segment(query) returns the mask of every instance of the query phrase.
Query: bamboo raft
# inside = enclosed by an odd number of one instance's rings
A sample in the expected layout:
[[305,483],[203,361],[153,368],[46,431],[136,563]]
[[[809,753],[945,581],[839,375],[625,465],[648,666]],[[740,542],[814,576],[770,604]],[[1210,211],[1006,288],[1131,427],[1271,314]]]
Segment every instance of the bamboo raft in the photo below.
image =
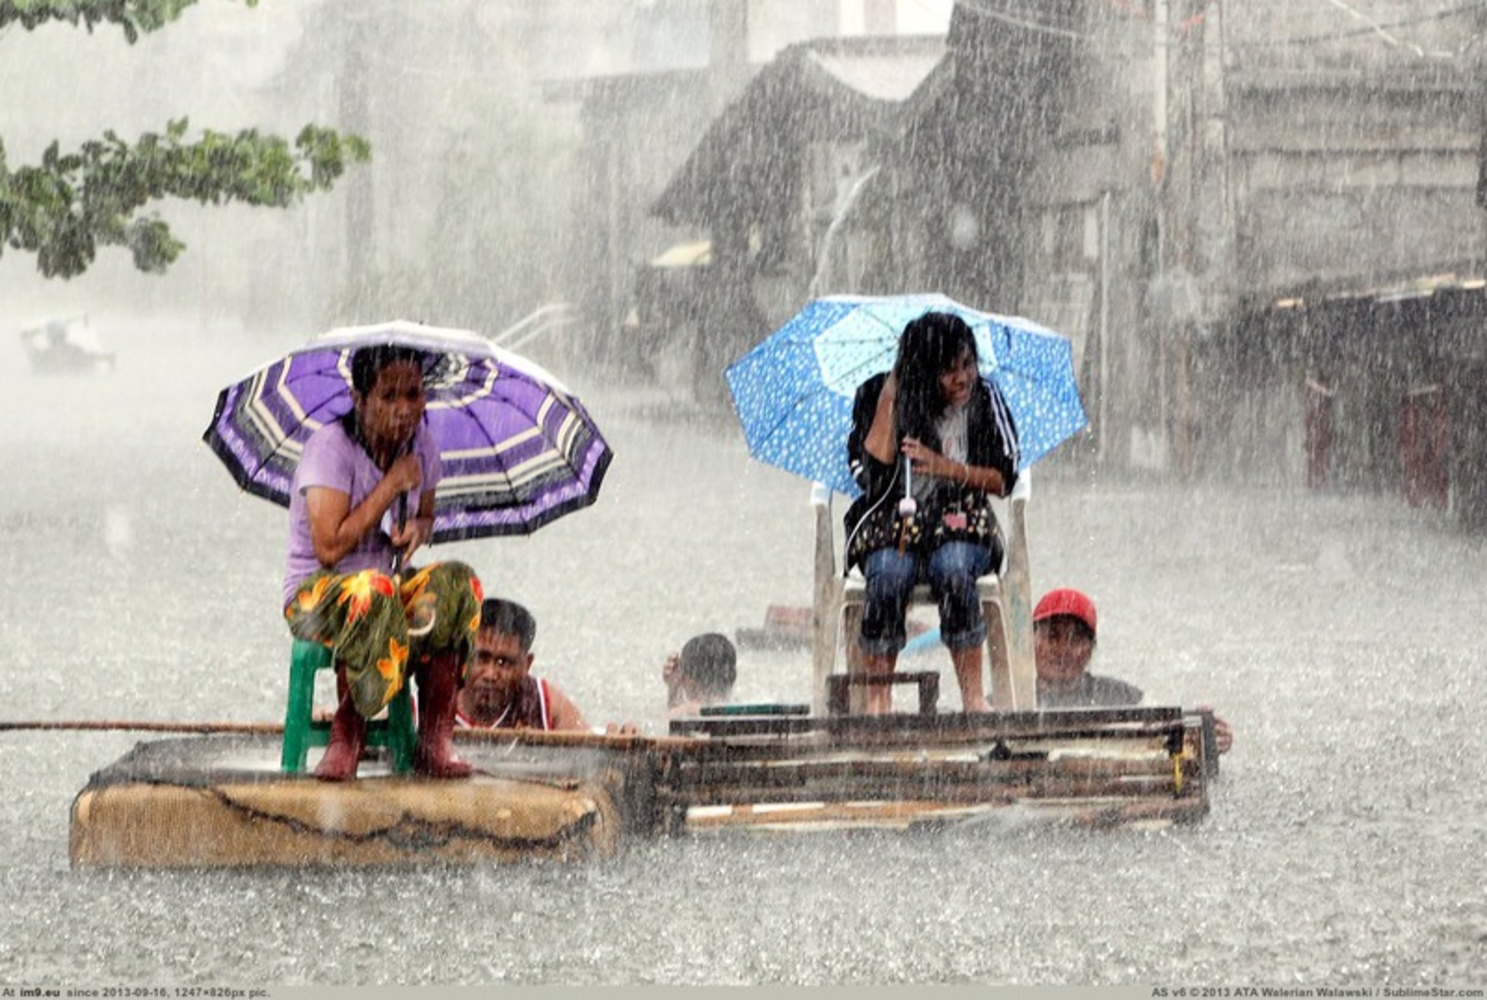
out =
[[1217,772],[1210,717],[1176,708],[1127,708],[1014,713],[819,717],[800,714],[718,715],[673,722],[671,735],[661,737],[460,731],[461,754],[477,768],[471,780],[438,781],[391,774],[384,760],[364,760],[357,782],[332,784],[278,770],[279,738],[272,725],[146,742],[92,777],[71,806],[70,859],[78,867],[211,867],[499,863],[540,858],[577,861],[614,857],[633,839],[751,833],[796,834],[856,828],[923,829],[978,822],[1009,808],[1043,819],[1099,828],[1196,822],[1208,813],[1210,784]]

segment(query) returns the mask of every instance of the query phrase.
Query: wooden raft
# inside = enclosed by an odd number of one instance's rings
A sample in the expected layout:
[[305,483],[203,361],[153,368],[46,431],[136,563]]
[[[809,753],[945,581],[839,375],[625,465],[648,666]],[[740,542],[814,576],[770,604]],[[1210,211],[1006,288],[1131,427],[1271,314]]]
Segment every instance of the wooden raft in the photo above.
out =
[[577,861],[614,856],[632,839],[738,831],[811,831],[861,827],[912,828],[978,822],[1010,808],[1091,826],[1192,822],[1207,814],[1209,782],[1218,768],[1203,716],[1172,707],[1016,713],[816,717],[788,710],[804,706],[766,706],[756,715],[729,713],[672,723],[672,737],[460,732],[461,754],[477,768],[469,780],[441,781],[391,774],[385,760],[363,761],[357,782],[327,783],[278,771],[279,737],[272,733],[218,734],[146,742],[92,777],[72,806],[70,856],[74,866],[163,868],[512,862],[538,858]]
[[706,744],[671,755],[656,794],[663,830],[671,833],[746,828],[782,831],[867,826],[902,828],[967,821],[1016,805],[1043,816],[1093,826],[1196,821],[1208,813],[1210,782],[1218,762],[1201,715],[1156,707],[1011,713],[774,719],[718,718],[673,723],[673,732],[707,736]]

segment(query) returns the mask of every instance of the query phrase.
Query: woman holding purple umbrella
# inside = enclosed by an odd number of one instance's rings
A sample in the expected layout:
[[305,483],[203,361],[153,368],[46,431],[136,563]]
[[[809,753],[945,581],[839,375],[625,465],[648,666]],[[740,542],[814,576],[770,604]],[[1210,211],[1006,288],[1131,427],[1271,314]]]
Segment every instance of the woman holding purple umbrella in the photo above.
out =
[[284,615],[295,637],[333,647],[339,699],[326,752],[315,770],[321,780],[342,781],[354,778],[366,738],[366,720],[382,710],[412,674],[417,686],[418,728],[415,771],[437,778],[468,777],[472,768],[453,753],[452,737],[456,696],[474,645],[483,594],[480,582],[469,566],[453,561],[398,572],[432,535],[435,493],[442,473],[438,445],[423,423],[426,385],[442,358],[404,346],[388,344],[360,348],[350,357],[353,409],[340,419],[324,425],[309,438],[296,468],[291,496]]
[[[1007,495],[1015,484],[1018,452],[1015,426],[1002,394],[980,374],[974,332],[964,320],[950,313],[928,312],[904,326],[893,370],[870,377],[856,392],[848,451],[849,467],[863,493],[845,513],[847,563],[860,565],[867,583],[860,642],[868,674],[890,674],[906,641],[905,616],[912,588],[927,580],[938,603],[942,640],[949,649],[966,712],[989,711],[983,679],[986,626],[977,592],[976,578],[1000,566],[1003,548],[990,497]],[[878,683],[867,688],[867,712],[881,715],[891,710],[891,686]]]

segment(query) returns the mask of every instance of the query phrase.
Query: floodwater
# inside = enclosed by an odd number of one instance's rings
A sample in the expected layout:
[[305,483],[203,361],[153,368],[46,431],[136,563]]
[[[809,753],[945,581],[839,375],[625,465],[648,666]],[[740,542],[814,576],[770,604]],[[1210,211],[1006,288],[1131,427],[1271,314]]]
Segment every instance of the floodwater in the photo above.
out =
[[[1487,789],[1478,772],[1487,755],[1486,692],[1477,623],[1487,600],[1487,551],[1439,515],[1407,509],[1396,499],[1100,481],[1052,468],[1037,481],[1029,510],[1034,586],[1080,585],[1100,602],[1098,669],[1142,685],[1151,704],[1214,704],[1238,731],[1206,820],[1192,828],[1091,833],[1008,820],[943,833],[834,835],[801,839],[690,839],[638,843],[616,860],[408,871],[73,872],[67,861],[68,804],[90,775],[148,736],[124,732],[0,732],[0,984],[34,986],[392,984],[1157,984],[1194,986],[1487,987]],[[12,719],[280,720],[289,645],[277,612],[284,513],[239,491],[200,439],[218,389],[291,341],[143,328],[118,333],[119,372],[98,378],[36,379],[1,340],[0,434],[0,562],[10,589],[0,621]],[[652,393],[595,385],[566,370],[618,453],[599,503],[527,538],[461,543],[434,551],[473,562],[491,590],[525,601],[538,616],[537,668],[567,688],[594,721],[633,719],[661,732],[661,659],[694,632],[761,625],[769,604],[805,604],[811,589],[808,485],[750,460],[732,426]],[[805,654],[744,651],[739,698],[806,701],[810,671]]]

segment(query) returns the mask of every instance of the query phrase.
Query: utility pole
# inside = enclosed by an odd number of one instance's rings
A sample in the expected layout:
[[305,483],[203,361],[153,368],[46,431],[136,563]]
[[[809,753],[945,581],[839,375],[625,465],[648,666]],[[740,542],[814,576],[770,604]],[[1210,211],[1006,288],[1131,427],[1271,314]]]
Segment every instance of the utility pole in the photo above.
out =
[[1237,262],[1232,188],[1230,181],[1228,113],[1225,52],[1225,11],[1222,4],[1211,4],[1204,10],[1203,32],[1196,49],[1200,52],[1200,82],[1196,116],[1202,139],[1196,209],[1197,243],[1197,269],[1205,291],[1214,307],[1210,315],[1228,315],[1234,306]]
[[1154,166],[1157,236],[1147,305],[1158,343],[1158,437],[1163,456],[1181,477],[1190,475],[1194,465],[1194,410],[1191,379],[1193,331],[1202,314],[1202,299],[1194,276],[1197,196],[1203,163],[1198,95],[1202,89],[1204,17],[1191,15],[1189,0],[1156,0],[1154,11]]
[[[749,271],[748,218],[737,217],[708,219],[713,261],[707,269],[710,306],[694,319],[693,394],[700,402],[720,402],[727,397],[721,373],[740,343],[748,337],[747,326],[754,285]],[[748,55],[750,0],[713,0],[710,10],[710,80],[712,114],[715,120],[742,90],[748,75]]]
[[1167,248],[1171,222],[1168,198],[1168,182],[1171,166],[1168,101],[1170,82],[1169,47],[1169,0],[1153,0],[1152,34],[1153,98],[1152,116],[1153,140],[1151,172],[1155,204],[1155,243],[1152,262],[1154,273],[1149,275],[1147,317],[1156,339],[1156,373],[1157,409],[1155,425],[1158,460],[1164,469],[1167,465],[1170,453],[1167,376],[1169,327],[1165,311],[1160,308],[1167,265]]
[[1174,65],[1178,88],[1175,101],[1169,97],[1169,113],[1176,104],[1175,131],[1177,140],[1166,195],[1171,209],[1172,228],[1167,237],[1167,262],[1173,302],[1169,329],[1172,337],[1173,421],[1174,464],[1178,474],[1186,479],[1193,470],[1193,415],[1191,369],[1193,328],[1201,310],[1191,269],[1193,258],[1193,197],[1198,165],[1194,107],[1196,89],[1193,36],[1201,31],[1202,22],[1186,16],[1187,0],[1171,0],[1174,17],[1168,39],[1169,64]]
[[750,1],[746,0],[713,0],[710,15],[710,62],[709,75],[714,116],[721,112],[741,88],[747,76]]

